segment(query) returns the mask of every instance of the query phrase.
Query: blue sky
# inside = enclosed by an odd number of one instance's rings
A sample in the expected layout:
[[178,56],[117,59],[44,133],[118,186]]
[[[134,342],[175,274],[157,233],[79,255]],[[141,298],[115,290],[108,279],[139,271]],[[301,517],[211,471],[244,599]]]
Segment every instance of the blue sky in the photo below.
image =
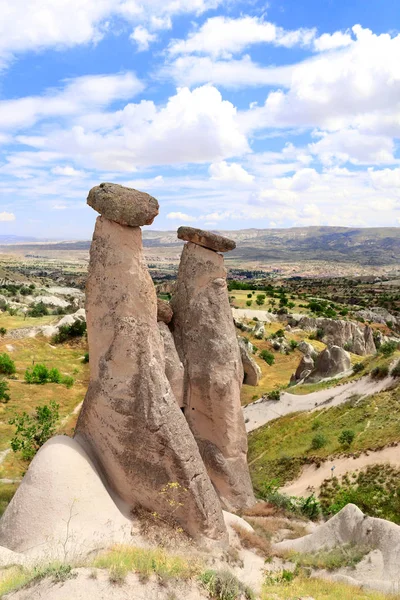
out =
[[279,0],[268,1],[207,0],[0,0],[0,233],[64,239],[90,238],[96,214],[85,203],[88,189],[102,181],[113,181],[149,192],[160,200],[160,213],[152,228],[173,230],[183,223],[214,229],[264,228],[313,225],[400,226],[400,12],[397,0]]

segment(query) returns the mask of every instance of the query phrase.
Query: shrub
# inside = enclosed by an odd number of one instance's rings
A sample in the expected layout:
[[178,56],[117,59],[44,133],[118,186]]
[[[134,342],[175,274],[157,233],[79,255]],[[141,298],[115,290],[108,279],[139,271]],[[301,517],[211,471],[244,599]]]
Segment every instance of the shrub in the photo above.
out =
[[29,414],[25,412],[9,420],[9,424],[16,427],[15,433],[10,443],[13,452],[18,452],[20,451],[24,460],[31,460],[43,444],[55,434],[56,430],[56,425],[59,419],[59,405],[52,400],[49,405],[37,406],[33,414]]
[[2,353],[4,354],[0,354],[0,374],[6,375],[8,376],[13,375],[17,372],[16,371],[15,363],[7,353]]
[[400,359],[398,362],[391,372],[391,376],[396,378],[400,377]]
[[[42,364],[37,364],[32,367],[27,369],[26,369],[24,378],[25,378],[26,383],[31,384],[38,384],[42,385],[48,383],[50,376],[50,372],[46,366]],[[53,372],[52,376],[55,377],[55,372]]]
[[72,376],[64,376],[66,377],[62,378],[61,383],[63,384],[69,389],[73,386],[74,382],[74,380]]
[[215,600],[239,600],[244,597],[247,600],[253,600],[255,596],[251,589],[246,586],[237,579],[235,575],[228,570],[221,570],[217,571],[213,570],[208,570],[200,575],[200,580],[203,585],[211,597]]
[[252,293],[251,293],[247,295],[247,298],[251,299],[252,297]]
[[272,339],[283,338],[285,337],[285,331],[282,329],[280,329],[275,332],[276,333],[271,334],[270,338]]
[[379,353],[382,354],[387,357],[392,355],[398,348],[399,347],[399,343],[394,341],[389,341],[387,342],[382,344],[379,349]]
[[257,294],[256,301],[257,305],[262,306],[260,305],[264,305],[266,296],[263,294],[259,294],[258,296]]
[[267,364],[271,366],[274,364],[275,360],[274,354],[269,351],[265,349],[261,351],[259,355],[261,359],[263,359]]
[[88,362],[89,364],[89,354],[88,352],[86,353],[85,354],[83,358],[83,363],[87,364]]
[[370,374],[373,379],[383,379],[389,375],[389,367],[385,365],[381,366],[378,366],[373,369]]
[[275,401],[279,401],[280,399],[281,394],[280,390],[274,390],[268,393],[268,399]]
[[312,520],[317,520],[321,513],[321,507],[319,502],[313,494],[308,498],[289,496],[279,492],[279,484],[277,480],[272,480],[274,481],[264,483],[260,491],[263,499],[270,504],[287,513],[300,517],[304,516]]
[[339,443],[344,446],[350,446],[354,440],[355,436],[355,432],[351,430],[343,430],[340,434],[338,438]]
[[323,329],[319,328],[316,331],[311,333],[308,339],[321,341],[322,340],[324,336],[324,332]]
[[290,347],[293,351],[294,350],[298,347],[298,342],[295,340],[290,340]]
[[0,327],[0,336],[4,337],[6,335],[7,331],[7,329],[3,327]]
[[313,450],[317,450],[322,448],[326,445],[328,440],[327,439],[323,434],[318,434],[314,436],[312,440],[311,447]]
[[365,368],[364,364],[361,362],[357,363],[355,363],[353,367],[353,373],[356,374],[362,372]]
[[0,378],[0,402],[4,404],[8,403],[10,399],[10,395],[8,394],[9,388],[7,381],[2,378]]
[[31,307],[28,312],[28,316],[33,317],[38,317],[45,316],[49,314],[49,310],[43,302],[39,302]]
[[53,343],[62,343],[70,339],[83,336],[87,329],[86,322],[77,319],[73,324],[69,325],[64,325],[60,326],[58,333],[53,337]]
[[251,300],[247,300],[249,301],[246,301],[246,305],[250,307],[252,305],[252,301]]

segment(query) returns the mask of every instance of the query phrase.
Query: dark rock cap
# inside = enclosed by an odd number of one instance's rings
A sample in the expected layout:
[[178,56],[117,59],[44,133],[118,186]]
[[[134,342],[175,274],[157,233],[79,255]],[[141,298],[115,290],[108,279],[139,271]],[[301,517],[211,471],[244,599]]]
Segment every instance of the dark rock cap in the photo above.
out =
[[110,220],[126,226],[136,227],[146,225],[150,225],[159,212],[159,205],[157,200],[148,194],[134,189],[111,183],[102,183],[90,190],[87,200],[88,205],[105,217]]
[[199,229],[186,226],[182,226],[178,230],[177,234],[179,239],[191,242],[217,252],[227,252],[236,249],[236,242],[223,236]]

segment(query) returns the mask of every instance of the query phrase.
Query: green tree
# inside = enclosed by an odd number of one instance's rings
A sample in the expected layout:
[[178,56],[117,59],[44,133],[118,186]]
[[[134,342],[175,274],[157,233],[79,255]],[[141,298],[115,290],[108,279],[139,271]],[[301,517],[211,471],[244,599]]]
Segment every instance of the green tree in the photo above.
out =
[[10,399],[10,395],[8,394],[9,388],[8,384],[6,380],[2,378],[0,378],[0,402],[4,404],[8,403]]
[[344,446],[350,446],[354,440],[355,436],[355,432],[351,430],[343,430],[340,434],[338,438],[340,444]]
[[273,365],[275,361],[275,357],[273,353],[265,349],[261,351],[259,355],[267,364],[271,366]]
[[7,353],[2,353],[4,354],[0,354],[0,374],[7,375],[7,376],[14,375],[16,372],[16,368],[15,363]]
[[10,444],[13,452],[21,452],[22,458],[28,461],[32,459],[43,444],[56,433],[56,427],[59,420],[59,405],[52,400],[49,405],[37,406],[33,414],[29,414],[25,412],[9,420],[9,424],[15,426],[16,430]]

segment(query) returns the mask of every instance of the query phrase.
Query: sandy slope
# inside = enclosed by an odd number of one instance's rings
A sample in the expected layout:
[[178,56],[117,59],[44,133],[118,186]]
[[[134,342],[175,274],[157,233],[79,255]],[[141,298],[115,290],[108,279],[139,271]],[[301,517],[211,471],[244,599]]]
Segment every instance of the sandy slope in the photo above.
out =
[[282,488],[281,491],[287,494],[297,496],[306,496],[313,492],[318,492],[321,485],[324,480],[332,476],[331,468],[334,466],[334,475],[339,477],[348,473],[352,473],[363,469],[370,465],[389,463],[396,467],[400,467],[400,445],[393,447],[389,447],[379,451],[371,451],[362,455],[357,458],[338,458],[326,461],[318,468],[314,465],[306,465],[303,469],[298,479]]
[[250,432],[277,418],[294,412],[314,410],[323,407],[331,407],[339,405],[345,402],[353,395],[368,396],[389,388],[390,388],[394,380],[391,376],[381,380],[374,380],[367,376],[355,381],[332,388],[321,390],[305,395],[296,395],[285,392],[281,394],[281,398],[279,402],[263,399],[261,399],[245,407],[243,410],[246,422],[246,431]]

